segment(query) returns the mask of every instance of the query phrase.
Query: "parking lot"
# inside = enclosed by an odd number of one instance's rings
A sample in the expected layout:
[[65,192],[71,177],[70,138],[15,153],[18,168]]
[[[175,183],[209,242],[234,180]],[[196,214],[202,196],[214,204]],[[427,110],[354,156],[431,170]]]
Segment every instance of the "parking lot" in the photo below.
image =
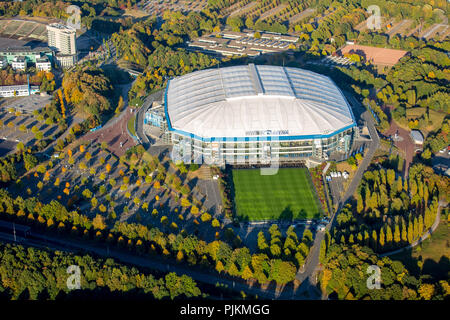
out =
[[331,195],[333,204],[339,203],[341,198],[341,195],[343,195],[345,191],[344,188],[344,180],[346,180],[346,178],[341,174],[343,173],[339,171],[337,172],[333,172],[333,175],[336,173],[340,173],[340,176],[332,176],[331,176],[329,172],[327,176],[327,181]]
[[0,110],[0,138],[4,140],[18,143],[21,142],[26,146],[33,146],[37,141],[35,133],[39,131],[42,132],[42,137],[45,138],[55,133],[58,127],[57,125],[49,125],[38,121],[34,115],[25,113],[18,115],[15,113],[11,113],[4,108]]
[[[340,168],[348,166],[349,168],[344,170],[340,169],[335,170],[333,169],[329,169],[326,174],[325,181],[328,185],[333,204],[339,203],[346,190],[346,188],[353,177],[353,173],[350,168],[345,159],[337,164],[337,167]],[[349,157],[354,156],[359,153],[363,155],[367,147],[367,141],[355,141],[352,150],[349,155]]]
[[13,108],[22,112],[23,113],[31,113],[36,110],[40,110],[41,109],[51,102],[53,96],[49,95],[41,95],[33,94],[29,96],[11,98],[5,99],[0,102],[0,108],[5,109]]
[[432,159],[433,168],[437,174],[444,174],[450,167],[450,150],[447,149],[449,148],[445,148],[434,154],[433,161]]

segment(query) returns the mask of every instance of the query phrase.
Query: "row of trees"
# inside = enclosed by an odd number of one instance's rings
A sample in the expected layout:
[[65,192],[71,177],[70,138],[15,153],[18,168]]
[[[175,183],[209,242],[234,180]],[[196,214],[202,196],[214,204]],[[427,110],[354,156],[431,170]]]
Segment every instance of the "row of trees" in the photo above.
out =
[[445,197],[449,190],[448,178],[443,178],[435,174],[432,169],[421,164],[414,164],[409,171],[409,180],[404,180],[392,169],[379,169],[365,172],[360,185],[356,193],[355,205],[347,204],[336,218],[340,229],[335,229],[333,235],[337,242],[350,244],[357,243],[371,247],[376,252],[389,251],[410,244],[417,239],[432,226],[435,220],[440,197]]
[[[357,245],[332,244],[329,237],[325,237],[329,239],[323,240],[321,249],[324,249],[322,253],[321,258],[324,268],[320,275],[319,279],[321,288],[332,299],[359,300],[363,299],[378,300],[442,300],[447,298],[450,293],[450,286],[448,280],[442,280],[434,283],[429,281],[426,277],[417,278],[410,273],[401,262],[392,260],[387,257],[380,259],[370,248]],[[372,266],[380,268],[380,289],[368,285],[376,285],[373,276],[375,271],[368,268]]]
[[76,292],[71,292],[67,285],[67,281],[70,275],[67,271],[69,266],[74,265],[80,267],[80,289],[86,294],[101,295],[100,298],[104,298],[116,291],[123,294],[140,295],[144,297],[154,299],[175,298],[181,296],[189,298],[198,297],[202,294],[195,281],[186,275],[178,276],[174,273],[169,273],[159,279],[148,272],[143,272],[134,267],[130,267],[116,262],[112,259],[101,259],[86,255],[81,256],[60,252],[51,252],[44,250],[0,243],[0,296],[11,300],[22,299],[41,300],[62,298]]
[[[74,211],[70,212],[56,200],[44,205],[35,197],[26,198],[18,197],[13,199],[6,190],[0,188],[0,213],[4,218],[17,220],[27,224],[32,224],[49,231],[56,229],[59,233],[64,234],[68,232],[74,236],[101,241],[106,241],[121,248],[126,248],[141,254],[156,255],[181,261],[185,261],[189,264],[215,268],[219,273],[223,272],[231,276],[246,279],[254,279],[262,283],[274,281],[280,284],[285,284],[295,279],[296,267],[294,263],[280,258],[271,258],[265,253],[251,254],[247,247],[242,247],[240,241],[234,241],[236,237],[231,229],[226,234],[226,240],[232,242],[233,246],[222,240],[216,240],[209,243],[199,239],[193,235],[188,235],[184,230],[177,234],[167,234],[162,232],[157,228],[149,228],[141,224],[122,222],[116,222],[113,228],[108,228],[103,217],[99,215],[93,219]],[[300,256],[294,254],[300,252],[305,258],[308,251],[302,243],[297,250],[294,233],[290,232],[288,236],[289,240],[284,249],[284,256],[288,255],[288,250],[292,250],[290,261],[295,257],[299,262]],[[276,241],[278,246],[281,241]],[[304,236],[310,241],[310,237]]]
[[422,236],[433,224],[436,217],[437,207],[437,203],[433,202],[425,211],[425,214],[406,214],[403,216],[395,216],[394,219],[389,219],[378,230],[376,226],[370,227],[365,225],[358,227],[353,226],[345,229],[347,223],[358,221],[351,216],[351,207],[345,207],[339,217],[338,222],[340,227],[345,227],[341,230],[334,230],[333,234],[337,242],[341,244],[347,244],[351,245],[356,243],[363,246],[368,246],[377,252],[390,251],[411,244]]
[[260,252],[268,255],[269,257],[274,258],[282,257],[285,259],[290,261],[295,264],[297,268],[302,267],[309,253],[310,247],[313,242],[313,236],[310,230],[306,229],[303,234],[301,241],[299,240],[295,231],[295,227],[291,226],[287,229],[285,238],[283,237],[277,225],[273,224],[269,229],[269,239],[267,239],[265,232],[261,231],[258,233],[257,244]]
[[61,19],[66,19],[69,15],[65,10],[69,5],[74,4],[78,5],[82,10],[82,22],[89,26],[93,18],[102,13],[105,7],[113,9],[123,9],[130,8],[137,3],[137,0],[79,0],[75,1],[69,0],[23,0],[21,1],[4,1],[0,3],[0,15],[8,17],[13,17],[19,15],[28,15],[42,17],[51,17]]

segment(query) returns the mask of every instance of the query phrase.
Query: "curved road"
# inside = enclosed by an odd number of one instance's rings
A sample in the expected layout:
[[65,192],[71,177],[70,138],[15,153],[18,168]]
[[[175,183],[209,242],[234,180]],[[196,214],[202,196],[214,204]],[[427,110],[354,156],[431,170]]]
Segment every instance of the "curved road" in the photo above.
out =
[[156,92],[149,95],[145,100],[143,104],[139,110],[137,111],[136,118],[136,122],[137,124],[136,129],[136,133],[138,137],[146,150],[150,147],[150,141],[147,136],[143,131],[143,128],[145,113],[151,106],[154,101],[161,101],[164,90],[160,90]]
[[[370,143],[366,154],[347,190],[340,202],[338,208],[331,218],[329,224],[325,227],[329,231],[334,226],[335,218],[346,203],[355,192],[361,180],[364,173],[368,167],[379,145],[380,141],[374,122],[373,118],[369,111],[365,111],[361,117],[367,122],[367,126],[372,140]],[[311,284],[316,283],[315,272],[319,264],[319,256],[321,243],[324,238],[325,232],[317,232],[313,245],[308,256],[304,267],[297,274],[296,278],[303,283],[306,279]],[[354,108],[360,107],[360,103],[353,97],[349,97],[350,102]]]

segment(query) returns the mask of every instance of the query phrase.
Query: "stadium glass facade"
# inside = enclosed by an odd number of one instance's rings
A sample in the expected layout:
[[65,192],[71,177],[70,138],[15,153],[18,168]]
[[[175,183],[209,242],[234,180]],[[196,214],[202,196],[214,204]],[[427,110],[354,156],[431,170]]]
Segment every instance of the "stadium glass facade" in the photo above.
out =
[[331,154],[335,152],[347,153],[350,149],[354,129],[352,127],[343,131],[333,134],[329,137],[318,137],[314,139],[302,138],[298,140],[294,137],[289,137],[295,140],[281,140],[280,137],[260,137],[256,139],[240,141],[233,138],[226,138],[218,140],[206,141],[203,139],[197,139],[193,135],[171,132],[171,140],[174,146],[175,159],[176,158],[186,163],[195,162],[193,163],[228,164],[246,164],[269,163],[277,159],[281,162],[286,161],[295,161],[304,160],[307,158],[314,158],[320,160],[324,160]]

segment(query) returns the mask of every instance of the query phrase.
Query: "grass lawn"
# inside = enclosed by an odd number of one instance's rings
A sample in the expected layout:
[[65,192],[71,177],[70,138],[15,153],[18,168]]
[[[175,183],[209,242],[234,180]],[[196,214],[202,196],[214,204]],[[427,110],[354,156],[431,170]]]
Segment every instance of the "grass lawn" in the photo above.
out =
[[136,115],[133,115],[128,121],[127,125],[128,129],[132,135],[136,136],[136,134],[134,124],[136,119]]
[[417,246],[411,250],[390,256],[391,260],[399,260],[403,262],[408,269],[417,275],[420,274],[417,262],[421,260],[423,263],[422,273],[431,275],[438,279],[447,279],[450,268],[450,261],[449,263],[450,251],[449,243],[450,227],[446,221],[443,221],[443,216],[441,216],[441,221],[438,227],[433,234],[420,245]]
[[307,168],[281,168],[276,175],[261,175],[259,169],[236,169],[232,171],[235,194],[235,199],[237,215],[241,220],[271,220],[280,219],[285,220],[318,218],[323,215],[313,186]]
[[[448,113],[433,110],[429,108],[429,117],[430,123],[427,125],[419,129],[423,133],[425,137],[431,132],[436,130],[440,128],[445,117]],[[408,121],[417,119],[421,117],[426,111],[426,107],[416,107],[412,108],[406,108],[406,117],[405,121],[394,121],[398,126],[408,131],[412,130],[408,127]]]
[[[437,129],[441,126],[446,114],[445,112],[440,112],[430,109],[428,110],[431,124],[425,127],[424,129],[429,132],[433,131]],[[406,116],[408,120],[413,119],[419,118],[420,117],[426,112],[426,108],[424,107],[416,107],[414,108],[407,108],[406,111]]]

